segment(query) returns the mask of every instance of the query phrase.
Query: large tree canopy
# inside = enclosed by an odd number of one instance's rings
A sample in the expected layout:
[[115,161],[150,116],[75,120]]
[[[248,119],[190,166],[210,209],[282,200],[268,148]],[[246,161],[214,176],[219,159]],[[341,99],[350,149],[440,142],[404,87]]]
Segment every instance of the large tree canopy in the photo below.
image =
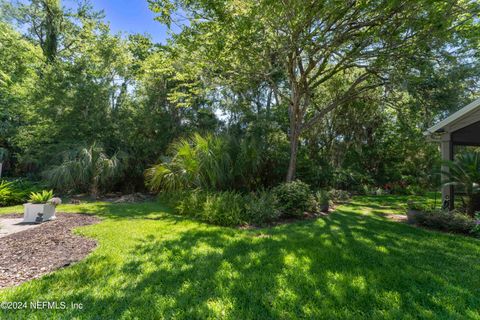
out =
[[[111,191],[144,189],[145,169],[152,168],[180,168],[171,172],[183,172],[176,156],[175,147],[187,143],[194,149],[201,146],[203,163],[193,177],[209,173],[212,164],[220,163],[223,156],[233,160],[205,185],[212,189],[248,191],[272,187],[287,179],[299,178],[316,188],[331,187],[354,190],[390,184],[432,185],[431,171],[439,164],[435,146],[426,144],[421,132],[434,122],[472,100],[480,90],[478,4],[474,1],[386,1],[149,0],[149,5],[163,23],[180,25],[181,30],[163,44],[155,44],[148,35],[112,33],[101,12],[96,12],[89,1],[70,2],[67,7],[59,0],[0,1],[0,145],[9,155],[3,162],[3,175],[14,176],[46,177],[55,186],[55,179],[45,174],[63,166],[62,179],[69,172],[75,174],[74,166],[65,166],[65,151],[89,149],[92,145],[102,146],[102,157],[108,160],[121,153],[122,169],[99,186],[92,179],[56,185],[58,189]],[[214,149],[215,144],[195,143],[206,140],[217,141],[226,148]],[[161,177],[162,172],[147,171]]]
[[[273,1],[187,1],[149,0],[152,10],[158,13],[158,19],[169,25],[180,15],[187,15],[189,19],[177,41],[184,43],[210,74],[216,75],[214,83],[221,86],[233,82],[264,81],[274,91],[277,103],[284,105],[289,114],[290,158],[287,180],[292,180],[295,176],[297,154],[300,135],[314,126],[331,111],[368,91],[391,82],[399,69],[404,69],[414,61],[418,63],[425,59],[430,59],[463,45],[466,39],[464,35],[476,28],[476,16],[480,5],[475,1],[357,1],[311,1],[295,0]],[[344,85],[333,93],[325,94],[326,88],[334,86],[340,75]]]

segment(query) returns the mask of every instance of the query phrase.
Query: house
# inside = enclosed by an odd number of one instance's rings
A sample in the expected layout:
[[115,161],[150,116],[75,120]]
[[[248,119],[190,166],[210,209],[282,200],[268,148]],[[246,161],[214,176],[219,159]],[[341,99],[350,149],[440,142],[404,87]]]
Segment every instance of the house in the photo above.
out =
[[[432,141],[440,142],[442,159],[445,160],[453,160],[454,158],[456,146],[480,146],[480,98],[479,98],[427,130],[424,134]],[[442,199],[448,201],[450,209],[454,209],[454,190],[452,186],[448,187],[443,187],[442,192]],[[449,170],[445,166],[442,170]]]

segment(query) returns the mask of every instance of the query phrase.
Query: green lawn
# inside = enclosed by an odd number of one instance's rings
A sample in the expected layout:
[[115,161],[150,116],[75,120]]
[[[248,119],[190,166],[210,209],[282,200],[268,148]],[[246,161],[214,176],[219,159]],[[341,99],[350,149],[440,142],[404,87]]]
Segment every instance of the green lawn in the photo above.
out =
[[[476,239],[433,232],[390,221],[383,214],[402,212],[395,209],[406,200],[400,197],[364,197],[342,206],[327,218],[258,230],[241,230],[212,226],[169,214],[167,208],[157,203],[133,204],[106,204],[62,205],[58,210],[91,212],[105,219],[100,224],[76,229],[79,234],[97,239],[99,247],[82,262],[16,288],[0,291],[0,301],[63,301],[83,304],[83,310],[46,310],[0,311],[0,318],[123,319],[201,318],[260,319],[322,318],[329,319],[405,319],[412,318],[451,319],[480,318],[480,242]],[[0,214],[17,210],[2,208]]]

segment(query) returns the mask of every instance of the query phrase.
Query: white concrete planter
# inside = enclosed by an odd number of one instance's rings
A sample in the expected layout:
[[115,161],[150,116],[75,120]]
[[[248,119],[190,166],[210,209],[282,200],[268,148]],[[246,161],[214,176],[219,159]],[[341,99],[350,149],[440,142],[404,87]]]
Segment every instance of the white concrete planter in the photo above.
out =
[[24,204],[24,218],[23,222],[30,223],[35,222],[36,219],[39,213],[43,213],[43,221],[53,220],[56,219],[55,212],[55,206],[51,204],[37,204],[28,203]]

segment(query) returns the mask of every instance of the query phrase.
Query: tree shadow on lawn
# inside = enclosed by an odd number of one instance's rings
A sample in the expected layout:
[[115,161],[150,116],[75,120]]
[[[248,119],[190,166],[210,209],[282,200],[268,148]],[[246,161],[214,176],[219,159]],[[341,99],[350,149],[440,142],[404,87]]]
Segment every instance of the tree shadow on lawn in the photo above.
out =
[[[170,239],[161,239],[154,235],[145,236],[128,249],[122,263],[116,263],[107,255],[93,255],[67,272],[51,275],[30,291],[27,285],[8,298],[21,300],[57,297],[61,300],[83,302],[85,310],[67,310],[52,312],[49,316],[111,319],[134,318],[148,319],[163,318],[229,318],[233,319],[324,318],[453,318],[478,317],[480,305],[479,288],[479,241],[419,230],[409,226],[386,221],[379,217],[353,214],[346,209],[341,209],[324,219],[301,222],[269,229],[244,231],[215,227],[194,228],[181,233]],[[57,281],[70,284],[66,291],[55,287]]]
[[366,207],[382,209],[390,208],[391,209],[406,209],[407,203],[411,200],[421,202],[436,207],[440,206],[442,201],[440,193],[431,192],[424,196],[404,195],[391,195],[369,196],[355,196],[347,205],[352,205]]
[[72,212],[96,215],[101,218],[114,220],[131,219],[163,220],[170,219],[180,221],[189,220],[186,217],[175,215],[173,209],[157,201],[144,201],[146,202],[124,203],[109,203],[103,202],[91,203],[87,203],[84,205],[79,205],[78,207],[72,206],[68,208],[68,212]]

